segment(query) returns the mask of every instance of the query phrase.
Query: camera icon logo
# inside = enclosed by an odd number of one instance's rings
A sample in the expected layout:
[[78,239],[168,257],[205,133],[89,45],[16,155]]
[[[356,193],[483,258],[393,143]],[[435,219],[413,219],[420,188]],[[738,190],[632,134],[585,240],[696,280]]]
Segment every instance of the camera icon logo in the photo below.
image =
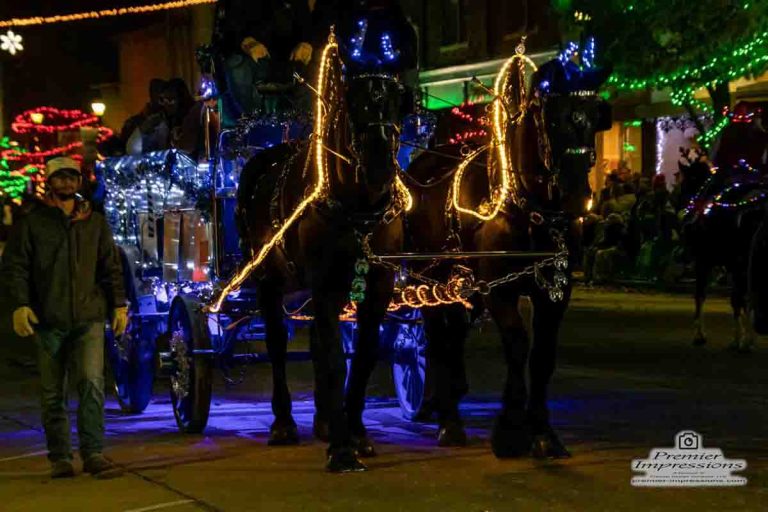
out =
[[688,431],[684,431],[679,433],[676,437],[676,448],[680,450],[696,450],[700,448],[700,436],[695,432]]

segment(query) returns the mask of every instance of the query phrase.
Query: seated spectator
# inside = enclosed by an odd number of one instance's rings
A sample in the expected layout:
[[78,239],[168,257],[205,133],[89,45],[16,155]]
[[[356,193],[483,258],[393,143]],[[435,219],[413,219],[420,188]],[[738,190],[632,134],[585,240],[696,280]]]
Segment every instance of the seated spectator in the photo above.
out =
[[181,138],[182,126],[184,119],[194,104],[194,100],[191,95],[188,88],[183,80],[175,77],[166,83],[158,98],[158,103],[162,109],[147,116],[130,137],[126,149],[127,154],[136,155],[169,149],[176,146]]
[[149,86],[149,100],[144,107],[142,111],[132,116],[125,121],[118,137],[124,148],[128,143],[128,141],[134,133],[144,122],[148,117],[161,111],[160,98],[167,85],[165,81],[161,79],[155,78],[150,81]]
[[219,2],[214,40],[223,60],[224,76],[219,82],[219,88],[223,94],[222,99],[226,124],[233,124],[241,115],[252,113],[261,106],[261,95],[256,86],[265,83],[291,83],[293,71],[302,71],[311,61],[314,51],[310,41],[315,40],[311,12],[315,2],[304,0],[289,1],[275,0],[263,0],[256,2],[245,0],[224,0]]
[[611,198],[603,207],[601,213],[604,218],[606,218],[613,213],[621,214],[628,221],[630,213],[637,199],[635,193],[634,186],[630,183],[617,183],[612,186]]

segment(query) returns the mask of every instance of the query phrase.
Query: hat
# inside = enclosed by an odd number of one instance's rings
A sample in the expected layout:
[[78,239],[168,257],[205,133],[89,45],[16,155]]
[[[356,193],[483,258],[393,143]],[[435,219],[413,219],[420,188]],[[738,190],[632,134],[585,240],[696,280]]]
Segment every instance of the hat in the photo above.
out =
[[50,160],[46,163],[46,173],[48,180],[55,174],[62,171],[68,171],[81,177],[81,167],[79,162],[69,157],[57,157]]

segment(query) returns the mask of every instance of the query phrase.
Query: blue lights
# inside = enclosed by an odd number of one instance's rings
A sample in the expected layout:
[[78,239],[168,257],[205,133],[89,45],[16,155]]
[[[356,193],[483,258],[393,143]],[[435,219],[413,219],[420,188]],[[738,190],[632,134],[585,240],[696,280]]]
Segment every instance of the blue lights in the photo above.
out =
[[358,30],[356,34],[350,39],[350,55],[353,60],[358,61],[362,61],[362,50],[366,38],[368,27],[368,22],[366,19],[362,19],[357,22]]
[[582,53],[582,63],[584,67],[589,68],[593,68],[595,59],[595,37],[589,37],[587,41],[584,49]]
[[564,64],[568,62],[572,57],[572,56],[578,52],[579,46],[574,42],[569,42],[564,50],[559,54],[558,59]]
[[199,94],[200,99],[205,100],[209,100],[214,98],[218,96],[218,92],[213,78],[206,76],[201,77],[201,82]]
[[364,18],[357,21],[355,25],[356,30],[353,36],[349,40],[349,56],[351,60],[360,64],[378,66],[395,63],[398,59],[400,55],[400,51],[395,49],[395,45],[392,34],[381,30],[379,26],[375,24],[371,27],[369,20]]
[[381,49],[386,60],[391,62],[397,59],[399,52],[394,51],[392,44],[391,37],[388,33],[384,33],[381,38],[380,45]]
[[557,57],[563,65],[567,64],[575,56],[580,56],[580,68],[586,68],[590,69],[595,67],[595,51],[596,45],[594,37],[589,37],[581,48],[576,42],[568,42],[566,46]]

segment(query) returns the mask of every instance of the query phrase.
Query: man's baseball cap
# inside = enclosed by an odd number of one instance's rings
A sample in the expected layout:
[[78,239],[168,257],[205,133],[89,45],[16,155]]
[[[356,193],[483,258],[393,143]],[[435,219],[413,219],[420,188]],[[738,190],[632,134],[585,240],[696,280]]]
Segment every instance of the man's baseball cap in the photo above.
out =
[[79,162],[69,157],[57,157],[50,160],[46,163],[46,175],[49,180],[55,173],[66,172],[79,177],[81,176],[81,167]]

